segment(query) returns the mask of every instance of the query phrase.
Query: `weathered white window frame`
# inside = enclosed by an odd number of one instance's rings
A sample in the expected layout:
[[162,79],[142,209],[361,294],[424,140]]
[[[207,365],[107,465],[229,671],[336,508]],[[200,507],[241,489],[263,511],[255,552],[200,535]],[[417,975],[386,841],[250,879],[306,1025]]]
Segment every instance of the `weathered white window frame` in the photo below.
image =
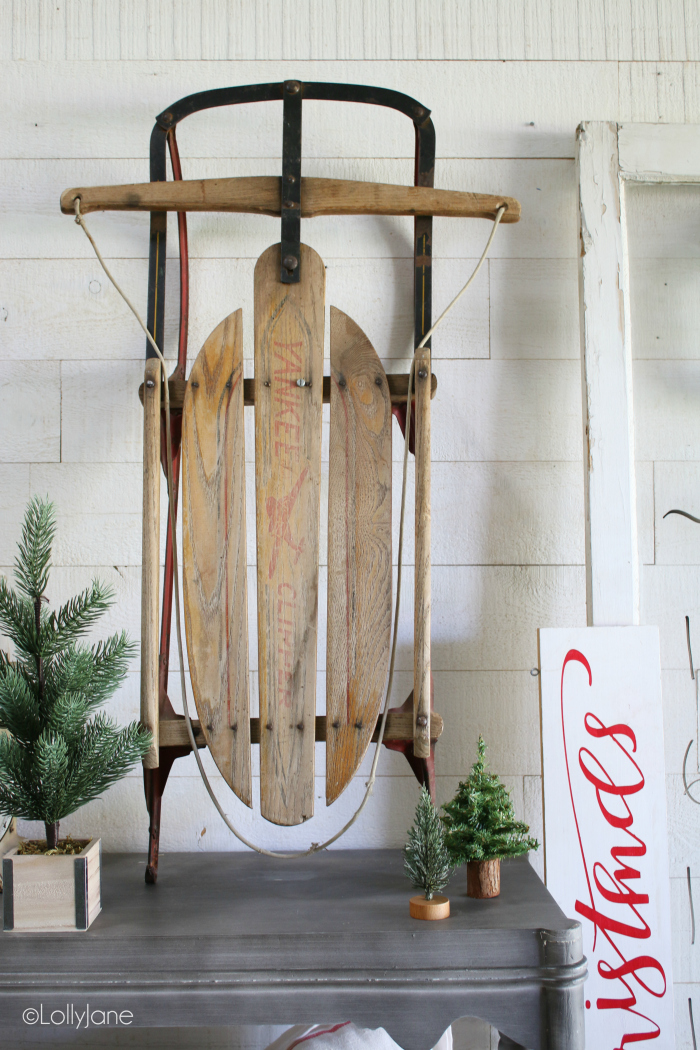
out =
[[577,136],[580,230],[580,308],[585,477],[587,609],[589,625],[630,625],[639,624],[639,567],[638,563],[629,278],[624,187],[629,182],[662,183],[700,183],[700,126],[693,125],[587,122],[580,125]]

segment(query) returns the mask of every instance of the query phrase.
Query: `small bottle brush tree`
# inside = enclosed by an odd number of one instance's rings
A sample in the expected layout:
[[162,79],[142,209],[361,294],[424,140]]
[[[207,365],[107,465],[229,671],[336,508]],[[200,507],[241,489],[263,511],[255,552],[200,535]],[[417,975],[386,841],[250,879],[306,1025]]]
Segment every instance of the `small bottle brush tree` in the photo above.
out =
[[13,642],[13,655],[0,651],[0,728],[8,731],[0,734],[0,813],[45,822],[47,850],[58,846],[59,821],[104,792],[147,753],[152,736],[135,722],[122,729],[102,713],[95,713],[124,679],[134,647],[123,632],[91,646],[76,643],[112,604],[112,591],[98,581],[55,611],[49,611],[46,596],[55,523],[52,503],[34,498],[27,508],[15,565],[16,592],[0,578],[0,631]]
[[[521,855],[538,848],[538,842],[528,836],[529,826],[515,819],[513,804],[509,792],[496,775],[485,771],[485,742],[480,735],[478,743],[478,757],[467,780],[460,783],[454,799],[443,807],[446,845],[455,864],[496,861]],[[497,892],[480,894],[486,896],[497,895]]]
[[443,889],[451,877],[454,867],[445,843],[445,833],[438,813],[426,788],[422,787],[415,814],[414,826],[409,830],[408,842],[404,848],[404,861],[405,871],[415,888],[423,891],[426,900],[431,901],[435,893]]

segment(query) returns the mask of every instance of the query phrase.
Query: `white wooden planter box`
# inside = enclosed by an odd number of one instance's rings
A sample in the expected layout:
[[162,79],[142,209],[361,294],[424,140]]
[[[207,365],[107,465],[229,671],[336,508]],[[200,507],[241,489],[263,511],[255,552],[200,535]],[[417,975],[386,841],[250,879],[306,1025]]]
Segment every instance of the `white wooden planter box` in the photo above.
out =
[[11,849],[2,859],[3,895],[3,930],[8,931],[47,932],[79,931],[88,929],[101,910],[101,839],[90,839],[79,855],[65,856],[18,855],[17,848]]

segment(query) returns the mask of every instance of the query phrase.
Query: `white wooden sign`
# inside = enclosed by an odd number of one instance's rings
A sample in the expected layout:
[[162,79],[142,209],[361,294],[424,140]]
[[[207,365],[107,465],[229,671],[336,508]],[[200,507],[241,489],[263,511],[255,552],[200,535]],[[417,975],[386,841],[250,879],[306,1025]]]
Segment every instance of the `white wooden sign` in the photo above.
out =
[[595,627],[539,630],[545,821],[546,884],[565,914],[582,923],[584,949],[590,972],[584,990],[586,1006],[586,1045],[597,1050],[618,1050],[650,1041],[656,1050],[669,1050],[675,1046],[671,957],[671,931],[662,710],[658,629],[654,627]]

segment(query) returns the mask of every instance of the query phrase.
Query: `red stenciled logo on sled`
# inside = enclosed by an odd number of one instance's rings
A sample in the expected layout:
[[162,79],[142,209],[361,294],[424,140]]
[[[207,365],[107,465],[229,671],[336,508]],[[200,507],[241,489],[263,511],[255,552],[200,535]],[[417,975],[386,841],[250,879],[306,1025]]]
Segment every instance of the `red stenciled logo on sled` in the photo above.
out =
[[[666,976],[661,963],[651,955],[635,954],[637,941],[650,938],[653,932],[638,909],[650,902],[639,881],[633,889],[629,884],[641,879],[641,872],[624,858],[642,858],[648,852],[645,842],[632,831],[634,816],[628,800],[643,790],[645,780],[641,768],[632,756],[636,751],[636,738],[632,727],[622,723],[607,726],[595,713],[587,712],[583,720],[588,745],[579,749],[577,759],[580,770],[593,791],[599,814],[606,823],[620,833],[620,843],[609,850],[613,862],[619,866],[612,873],[606,866],[606,859],[589,861],[583,842],[572,783],[564,714],[564,682],[567,665],[572,662],[580,663],[588,673],[588,685],[592,686],[592,673],[588,660],[580,651],[573,649],[566,654],[561,671],[561,720],[568,784],[588,892],[589,902],[576,900],[575,911],[594,926],[593,951],[600,932],[611,950],[613,963],[601,958],[597,963],[597,973],[605,980],[619,983],[610,985],[611,998],[600,997],[595,1002],[598,1010],[622,1010],[653,1026],[652,1030],[624,1033],[616,1050],[623,1050],[627,1044],[656,1039],[660,1036],[660,1027],[654,1020],[634,1008],[638,1004],[632,983],[659,999],[666,994]],[[596,752],[596,742],[611,741],[615,748],[616,773],[621,767],[625,783],[618,783]],[[659,974],[664,985],[660,991],[649,986],[654,973]],[[621,919],[618,909],[624,907]]]
[[305,467],[288,495],[284,497],[276,498],[272,496],[267,497],[266,504],[266,510],[268,517],[268,529],[274,540],[268,575],[271,580],[276,572],[278,558],[283,542],[290,548],[295,565],[304,549],[305,540],[303,536],[298,542],[294,541],[291,533],[290,522],[291,515],[303,484],[308,473],[308,467]]

